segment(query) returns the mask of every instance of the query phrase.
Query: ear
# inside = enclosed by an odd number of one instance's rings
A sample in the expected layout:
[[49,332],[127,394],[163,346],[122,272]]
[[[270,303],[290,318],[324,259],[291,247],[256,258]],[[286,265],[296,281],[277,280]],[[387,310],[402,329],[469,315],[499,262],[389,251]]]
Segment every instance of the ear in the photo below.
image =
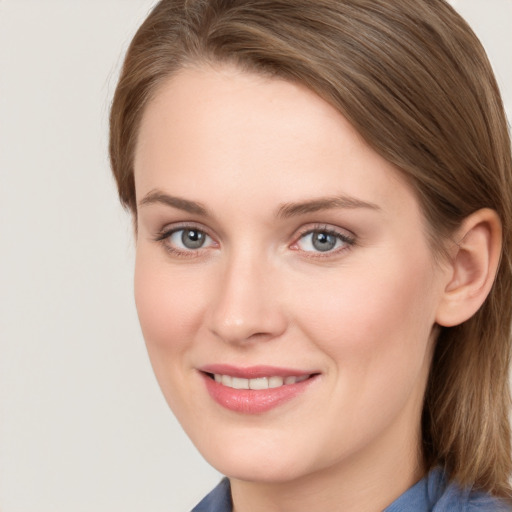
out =
[[499,264],[502,244],[502,231],[501,222],[497,213],[493,210],[485,208],[477,211],[465,219],[461,227],[456,233],[454,239],[455,245],[448,265],[447,282],[437,311],[436,322],[442,326],[449,327],[461,324],[475,314],[484,302],[490,291],[496,275]]

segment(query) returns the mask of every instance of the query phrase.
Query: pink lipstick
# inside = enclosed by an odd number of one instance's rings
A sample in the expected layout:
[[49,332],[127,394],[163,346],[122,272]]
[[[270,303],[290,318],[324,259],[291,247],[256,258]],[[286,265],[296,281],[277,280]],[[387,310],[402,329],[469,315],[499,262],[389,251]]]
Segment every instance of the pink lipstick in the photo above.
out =
[[259,414],[270,410],[290,400],[304,392],[319,374],[315,372],[306,372],[302,370],[282,368],[267,366],[256,366],[244,368],[227,365],[210,365],[199,368],[209,394],[218,404],[232,411],[249,414]]

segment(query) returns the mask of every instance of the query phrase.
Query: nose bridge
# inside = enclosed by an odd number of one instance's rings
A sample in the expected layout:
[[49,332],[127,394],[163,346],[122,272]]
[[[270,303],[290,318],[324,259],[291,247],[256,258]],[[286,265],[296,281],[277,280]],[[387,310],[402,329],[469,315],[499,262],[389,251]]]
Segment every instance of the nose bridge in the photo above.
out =
[[284,330],[286,326],[285,318],[279,306],[278,293],[273,278],[272,263],[259,252],[247,246],[233,251],[226,258],[218,279],[216,296],[211,305],[210,324],[210,329],[215,335],[228,342],[236,343],[265,338],[269,339],[280,335]]

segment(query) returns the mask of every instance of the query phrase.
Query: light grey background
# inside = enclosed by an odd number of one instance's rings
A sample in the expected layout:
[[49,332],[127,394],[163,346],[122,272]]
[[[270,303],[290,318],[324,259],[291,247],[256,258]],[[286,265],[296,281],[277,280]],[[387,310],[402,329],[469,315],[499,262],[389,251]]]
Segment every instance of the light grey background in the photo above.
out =
[[[169,412],[154,379],[137,322],[132,293],[133,244],[129,217],[120,208],[107,163],[107,119],[109,106],[123,52],[137,27],[152,6],[153,0],[0,0],[0,512],[78,512],[187,511],[217,482],[219,475],[204,463]],[[512,103],[512,0],[453,0],[456,7],[466,17],[486,46],[500,81],[510,118]]]

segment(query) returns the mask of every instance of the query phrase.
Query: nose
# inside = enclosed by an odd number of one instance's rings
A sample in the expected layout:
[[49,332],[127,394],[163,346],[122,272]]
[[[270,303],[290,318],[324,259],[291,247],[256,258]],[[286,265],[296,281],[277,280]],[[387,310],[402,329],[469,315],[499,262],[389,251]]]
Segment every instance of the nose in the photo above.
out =
[[287,319],[279,300],[280,297],[278,279],[272,266],[262,258],[249,254],[232,256],[229,261],[224,262],[224,267],[222,271],[217,277],[217,288],[214,299],[210,305],[209,328],[214,335],[226,342],[234,344],[245,344],[252,341],[261,340],[271,340],[283,334],[287,326]]

